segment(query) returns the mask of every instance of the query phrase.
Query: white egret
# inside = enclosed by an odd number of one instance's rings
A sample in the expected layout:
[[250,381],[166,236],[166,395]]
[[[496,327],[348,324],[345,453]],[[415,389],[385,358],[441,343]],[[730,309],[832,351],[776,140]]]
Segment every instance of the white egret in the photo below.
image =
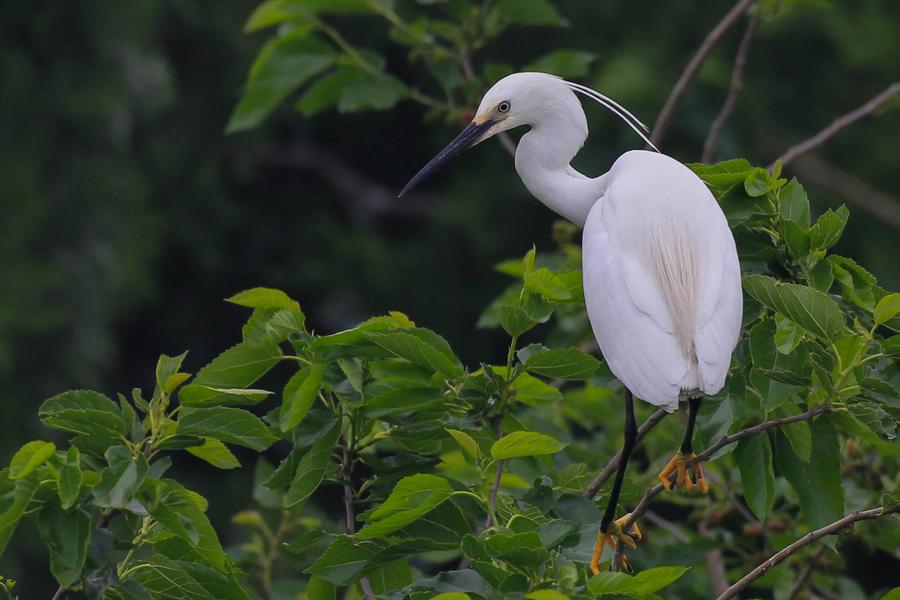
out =
[[629,515],[614,521],[620,489],[636,435],[632,395],[671,412],[685,399],[689,404],[688,423],[682,445],[658,477],[671,490],[670,475],[676,471],[676,484],[690,492],[708,490],[699,464],[686,465],[692,454],[693,428],[702,397],[722,389],[741,327],[742,299],[739,264],[734,240],[722,210],[706,186],[692,171],[674,159],[658,152],[635,150],[624,153],[606,173],[594,178],[581,174],[569,164],[588,137],[586,117],[576,92],[599,102],[620,117],[646,141],[645,127],[622,106],[590,88],[544,73],[517,73],[501,79],[486,93],[471,124],[408,183],[401,195],[460,152],[494,135],[518,126],[531,127],[520,139],[515,154],[515,168],[528,190],[551,210],[583,228],[583,277],[586,308],[596,339],[610,370],[625,385],[626,426],[622,455],[590,567],[595,573],[605,544],[614,549],[620,541],[632,547],[641,534],[636,527],[626,533],[620,528]]

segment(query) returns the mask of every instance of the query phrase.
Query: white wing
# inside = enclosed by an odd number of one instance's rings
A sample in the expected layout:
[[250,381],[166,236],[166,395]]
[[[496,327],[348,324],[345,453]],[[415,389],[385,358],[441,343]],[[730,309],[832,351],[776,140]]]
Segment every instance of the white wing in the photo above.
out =
[[733,238],[718,204],[700,179],[675,160],[657,153],[635,151],[624,154],[610,169],[607,191],[591,210],[585,225],[583,240],[584,286],[588,313],[601,350],[613,373],[639,398],[674,411],[683,392],[698,390],[711,395],[721,390],[739,333],[742,305],[739,267]]

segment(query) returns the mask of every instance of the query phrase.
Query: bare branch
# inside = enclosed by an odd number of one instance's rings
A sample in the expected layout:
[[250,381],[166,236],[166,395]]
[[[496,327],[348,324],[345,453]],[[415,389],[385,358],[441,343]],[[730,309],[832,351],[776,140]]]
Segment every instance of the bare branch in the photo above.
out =
[[866,116],[871,114],[900,91],[900,80],[891,84],[883,91],[856,109],[836,119],[827,127],[818,133],[784,152],[779,159],[783,165],[787,165],[799,156],[819,146],[824,143],[836,134]]
[[900,201],[884,192],[859,179],[835,165],[811,155],[798,157],[791,168],[806,182],[812,183],[835,192],[883,222],[895,228],[900,230]]
[[[495,516],[497,498],[501,482],[503,470],[505,466],[505,460],[497,460],[496,467],[496,472],[489,495],[489,510],[484,524],[484,528],[488,528],[494,525],[499,525],[499,523],[493,523]],[[499,414],[495,417],[494,426],[498,440],[503,436],[502,425],[503,414]]]
[[732,77],[728,94],[720,112],[712,124],[704,145],[701,162],[708,163],[713,162],[721,133],[733,112],[744,84],[744,71],[752,38],[760,18],[760,11],[756,10],[752,16],[747,26],[738,48],[732,73]]
[[[598,474],[586,489],[583,495],[588,498],[593,498],[599,490],[617,469],[621,458],[621,450],[609,462]],[[649,431],[655,427],[668,413],[663,409],[659,409],[644,421],[638,429],[634,444],[639,444]]]
[[[744,438],[762,433],[770,429],[801,421],[808,421],[819,415],[833,411],[830,406],[819,406],[801,414],[765,421],[732,434],[724,436],[718,441],[686,463],[688,465],[709,460],[719,450]],[[665,489],[661,482],[646,490],[641,499],[632,511],[630,517],[622,527],[622,531],[629,531],[633,523],[644,514],[652,499]],[[613,564],[618,564],[624,549],[624,544],[618,544]]]
[[740,0],[709,33],[682,73],[660,113],[653,128],[651,139],[655,145],[659,145],[666,133],[672,116],[676,107],[693,81],[706,59],[720,40],[735,24],[755,0]]
[[810,577],[814,569],[819,558],[827,547],[822,546],[815,554],[808,564],[804,566],[797,578],[793,584],[787,595],[787,600],[794,600],[806,584]]
[[[707,565],[708,577],[714,593],[719,594],[723,593],[728,587],[728,581],[722,553],[719,548],[714,548],[704,552],[704,559]],[[709,515],[700,521],[698,525],[698,532],[703,539],[714,540],[714,535],[709,526]]]
[[280,147],[265,157],[264,162],[269,165],[312,171],[318,175],[338,193],[345,211],[351,218],[365,221],[383,214],[394,214],[402,216],[416,217],[428,215],[435,204],[430,198],[421,192],[415,191],[401,199],[397,199],[397,190],[372,179],[326,147],[309,141],[297,140],[288,145]]
[[725,600],[736,597],[738,593],[744,590],[755,580],[802,548],[826,536],[838,533],[850,525],[859,521],[878,518],[884,515],[900,511],[900,507],[895,507],[890,509],[881,506],[866,510],[856,511],[833,523],[811,532],[792,543],[763,562],[720,595],[716,600]]
[[646,519],[650,522],[669,532],[675,539],[684,544],[689,544],[692,540],[673,523],[665,519],[652,511],[648,510],[645,514]]
[[[341,471],[344,482],[344,501],[346,525],[346,530],[349,535],[355,534],[355,518],[353,506],[353,492],[351,482],[351,469],[349,452],[345,441],[342,445]],[[366,600],[375,600],[375,595],[368,578],[362,577],[359,581],[360,587]]]

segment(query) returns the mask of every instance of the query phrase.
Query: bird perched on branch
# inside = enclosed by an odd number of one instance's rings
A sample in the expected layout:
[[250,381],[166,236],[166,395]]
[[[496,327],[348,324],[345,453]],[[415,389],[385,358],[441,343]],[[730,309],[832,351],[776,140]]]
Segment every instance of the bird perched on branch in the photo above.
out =
[[[610,370],[625,386],[625,439],[617,474],[602,521],[590,568],[597,573],[604,545],[614,550],[620,542],[633,548],[641,533],[634,525],[628,533],[621,530],[629,515],[614,520],[620,491],[637,432],[632,396],[674,412],[682,401],[688,402],[688,421],[682,445],[658,476],[668,490],[672,488],[671,475],[675,474],[675,484],[689,491],[708,491],[699,462],[691,465],[693,428],[703,396],[717,393],[723,387],[739,332],[742,312],[740,272],[735,243],[722,210],[703,182],[688,167],[656,150],[645,134],[646,127],[622,106],[593,89],[544,73],[515,73],[500,80],[485,94],[471,124],[412,178],[401,195],[462,151],[499,133],[524,125],[531,129],[518,141],[514,166],[528,190],[549,209],[583,228],[583,279],[586,308],[596,339]],[[588,137],[587,119],[576,93],[600,103],[628,124],[655,151],[633,150],[620,155],[607,173],[590,178],[569,165]]]

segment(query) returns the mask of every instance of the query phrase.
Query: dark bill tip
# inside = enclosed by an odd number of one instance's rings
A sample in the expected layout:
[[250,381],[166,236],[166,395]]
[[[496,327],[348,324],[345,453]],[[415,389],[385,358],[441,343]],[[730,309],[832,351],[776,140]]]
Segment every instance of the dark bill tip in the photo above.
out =
[[475,144],[481,136],[494,124],[494,120],[488,120],[480,124],[471,123],[452,141],[423,167],[406,185],[401,191],[398,197],[401,197],[414,187],[424,180],[432,173],[461,153]]

